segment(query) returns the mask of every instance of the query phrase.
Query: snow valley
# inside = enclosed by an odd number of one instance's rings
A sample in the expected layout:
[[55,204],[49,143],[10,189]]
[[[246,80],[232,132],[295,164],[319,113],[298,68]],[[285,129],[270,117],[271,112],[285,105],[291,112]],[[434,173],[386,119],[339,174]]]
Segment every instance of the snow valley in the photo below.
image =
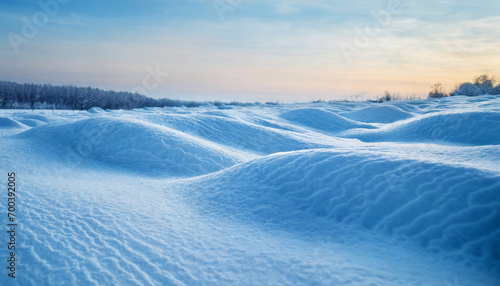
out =
[[[499,285],[500,279],[500,97],[485,95],[476,97],[459,96],[436,99],[380,103],[352,102],[240,106],[205,106],[194,108],[147,108],[111,111],[95,108],[85,111],[0,110],[0,164],[2,187],[2,224],[7,225],[8,173],[16,172],[16,285],[409,285]],[[4,231],[0,237],[3,266],[1,285],[8,285],[9,233]]]

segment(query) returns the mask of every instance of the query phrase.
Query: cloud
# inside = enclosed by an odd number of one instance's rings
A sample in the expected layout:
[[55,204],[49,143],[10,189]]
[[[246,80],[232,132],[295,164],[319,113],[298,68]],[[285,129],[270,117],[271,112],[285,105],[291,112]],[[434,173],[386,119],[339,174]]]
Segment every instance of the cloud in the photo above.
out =
[[[500,17],[487,11],[499,5],[492,2],[458,4],[453,1],[400,1],[405,5],[403,11],[391,18],[391,23],[372,39],[367,47],[357,50],[351,63],[346,61],[338,45],[343,42],[351,43],[356,36],[356,31],[375,21],[371,13],[387,9],[387,1],[268,1],[257,0],[241,2],[222,23],[208,1],[156,1],[123,3],[123,9],[133,9],[123,15],[110,9],[105,13],[79,5],[71,6],[25,46],[20,55],[15,56],[6,44],[0,46],[0,58],[3,68],[0,77],[11,80],[93,85],[100,87],[129,90],[139,83],[143,76],[145,67],[158,65],[171,74],[167,82],[158,89],[158,93],[174,93],[178,98],[210,94],[211,99],[235,99],[255,96],[262,100],[308,99],[329,98],[365,92],[372,96],[382,94],[384,90],[425,93],[434,81],[443,81],[446,86],[468,79],[483,72],[500,74],[497,48],[500,44],[500,30],[492,28],[500,25]],[[3,18],[8,27],[21,28],[18,16],[7,9]]]
[[300,12],[300,9],[292,4],[293,3],[280,3],[276,6],[275,10],[277,14],[291,14],[295,13]]

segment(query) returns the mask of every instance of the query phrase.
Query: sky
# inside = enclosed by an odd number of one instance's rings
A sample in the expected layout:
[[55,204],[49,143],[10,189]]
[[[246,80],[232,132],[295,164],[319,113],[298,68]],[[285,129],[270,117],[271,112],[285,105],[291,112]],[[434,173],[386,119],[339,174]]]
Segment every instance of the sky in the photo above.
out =
[[376,98],[385,92],[426,95],[434,83],[439,82],[450,92],[458,83],[466,82],[481,74],[500,75],[500,1],[400,0],[365,1],[342,0],[318,1],[278,0],[269,1],[257,0],[42,0],[0,0],[0,80],[98,87],[104,89],[138,92],[154,98],[162,97],[191,100],[304,102],[318,99],[331,100]]

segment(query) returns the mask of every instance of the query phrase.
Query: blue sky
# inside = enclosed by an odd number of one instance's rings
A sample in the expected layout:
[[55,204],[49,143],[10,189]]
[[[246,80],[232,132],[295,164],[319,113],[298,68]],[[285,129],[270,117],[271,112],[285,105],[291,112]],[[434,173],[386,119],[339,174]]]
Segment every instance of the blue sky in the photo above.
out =
[[[374,1],[314,1],[208,0],[190,1],[134,0],[68,1],[44,0],[40,2],[56,4],[57,10],[52,17],[35,1],[0,1],[0,80],[77,85],[129,91],[141,91],[149,96],[202,100],[282,101],[287,102],[347,98],[351,95],[360,94],[367,98],[379,96],[386,90],[393,92],[425,94],[433,83],[440,81],[449,89],[480,74],[500,74],[500,1],[494,0],[468,2],[443,0],[433,1],[394,0]],[[22,34],[26,21],[36,27],[36,33]],[[378,22],[375,15],[382,15]]]

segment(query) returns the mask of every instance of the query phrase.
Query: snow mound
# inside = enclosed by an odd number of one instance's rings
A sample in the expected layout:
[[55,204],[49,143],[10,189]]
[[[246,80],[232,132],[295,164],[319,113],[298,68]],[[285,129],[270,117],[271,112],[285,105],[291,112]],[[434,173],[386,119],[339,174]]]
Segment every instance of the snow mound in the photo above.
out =
[[27,126],[32,127],[36,127],[44,124],[47,122],[39,121],[41,120],[31,119],[18,119],[18,121]]
[[351,133],[346,137],[351,137],[368,142],[384,142],[388,141],[405,142],[445,142],[469,145],[500,145],[500,112],[472,111],[472,112],[432,114],[401,123],[387,128],[382,128],[378,130],[362,131],[356,131]]
[[93,107],[89,109],[88,108],[87,112],[93,114],[97,114],[103,113],[107,112],[102,109],[103,108],[97,107]]
[[181,130],[191,135],[233,148],[237,148],[262,154],[268,154],[280,152],[326,147],[327,145],[316,143],[312,143],[302,138],[296,133],[255,124],[236,118],[229,118],[216,115],[198,114],[177,114],[173,115],[165,114],[151,116],[145,118],[150,122],[156,124],[160,124],[177,130]]
[[16,121],[12,119],[3,117],[0,117],[0,129],[15,129],[22,128],[22,127],[19,122]]
[[336,133],[356,128],[375,128],[371,125],[359,123],[343,117],[332,112],[326,110],[311,108],[302,108],[304,109],[299,109],[288,111],[280,115],[282,118],[294,123],[318,130],[334,133]]
[[245,163],[194,182],[195,186],[204,186],[203,191],[193,194],[202,198],[209,208],[221,209],[242,219],[256,220],[266,224],[276,224],[292,232],[313,230],[318,221],[328,219],[333,227],[360,229],[400,241],[408,242],[435,253],[442,253],[454,258],[474,263],[489,270],[500,270],[500,185],[500,175],[473,169],[413,160],[394,160],[380,155],[347,153],[323,149],[276,154]]
[[413,117],[411,113],[403,111],[399,108],[394,106],[380,106],[378,107],[370,107],[359,110],[354,111],[347,113],[343,113],[342,116],[356,121],[368,123],[392,123],[401,120],[407,119]]
[[43,125],[51,121],[50,119],[45,116],[38,114],[30,114],[18,112],[13,114],[13,119],[29,127],[35,127]]
[[194,176],[214,172],[242,161],[240,156],[213,143],[201,140],[172,129],[136,120],[124,120],[98,117],[86,119],[63,125],[55,126],[43,126],[32,129],[18,136],[22,138],[45,139],[70,147],[77,156],[88,158],[147,174],[180,177]]
[[17,117],[15,118],[24,119],[28,119],[35,120],[47,123],[48,122],[51,120],[45,116],[37,114],[31,114],[19,113],[15,113],[17,114],[13,114]]

